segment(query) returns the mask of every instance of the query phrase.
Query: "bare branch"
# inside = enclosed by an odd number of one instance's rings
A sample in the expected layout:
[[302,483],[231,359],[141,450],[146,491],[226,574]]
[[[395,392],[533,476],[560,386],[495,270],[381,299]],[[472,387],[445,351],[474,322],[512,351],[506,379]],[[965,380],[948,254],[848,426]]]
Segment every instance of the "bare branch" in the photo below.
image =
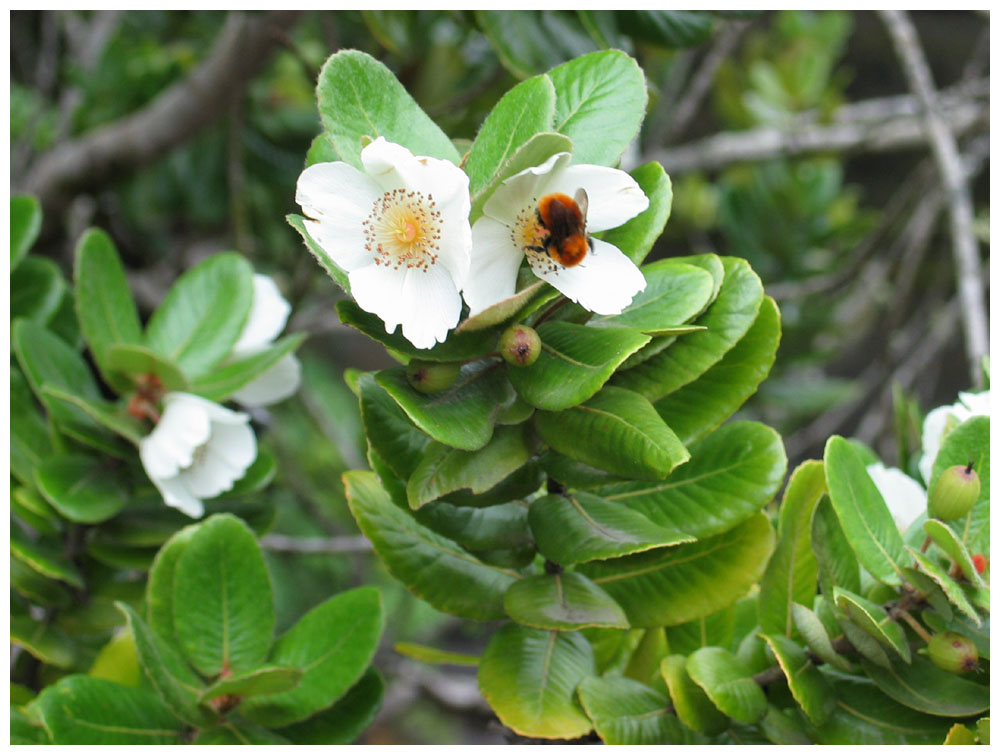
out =
[[915,30],[906,12],[898,10],[886,10],[879,13],[889,32],[905,74],[922,107],[924,125],[947,192],[953,250],[967,357],[973,385],[981,385],[980,360],[989,350],[980,260],[973,225],[973,206],[954,132],[954,123],[946,113],[940,111],[930,71]]
[[294,537],[272,533],[261,538],[261,544],[266,549],[279,552],[298,553],[360,553],[369,552],[373,549],[371,544],[364,536],[338,536],[327,538],[310,538]]
[[273,32],[291,27],[298,17],[299,11],[272,11],[258,14],[230,13],[209,57],[187,78],[168,89],[142,110],[58,147],[40,158],[29,174],[23,188],[37,195],[48,213],[61,207],[75,192],[100,185],[114,175],[148,163],[208,125],[225,112],[234,99],[240,96],[248,82],[264,68],[280,42]]

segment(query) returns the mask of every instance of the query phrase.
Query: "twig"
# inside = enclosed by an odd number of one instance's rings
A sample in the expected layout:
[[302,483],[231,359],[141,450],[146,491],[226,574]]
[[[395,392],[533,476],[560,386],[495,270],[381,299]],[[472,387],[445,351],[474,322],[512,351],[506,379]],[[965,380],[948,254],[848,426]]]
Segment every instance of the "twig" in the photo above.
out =
[[262,547],[272,551],[292,553],[332,553],[336,554],[369,552],[373,549],[371,544],[364,536],[338,536],[327,538],[309,538],[295,537],[272,533],[264,536],[261,540]]
[[981,279],[981,266],[973,226],[974,215],[970,191],[966,182],[956,139],[938,108],[935,90],[928,65],[915,30],[906,12],[898,10],[884,10],[879,13],[892,39],[899,59],[911,88],[921,103],[925,128],[947,192],[953,249],[967,356],[973,385],[982,385],[980,358],[988,353],[987,326]]
[[298,18],[298,11],[271,11],[257,16],[236,12],[230,13],[208,58],[186,79],[172,86],[142,110],[60,146],[40,157],[29,173],[23,188],[39,197],[47,216],[62,209],[75,192],[99,186],[116,174],[150,162],[226,113],[233,99],[241,95],[248,82],[266,66],[279,43],[272,31],[291,27]]

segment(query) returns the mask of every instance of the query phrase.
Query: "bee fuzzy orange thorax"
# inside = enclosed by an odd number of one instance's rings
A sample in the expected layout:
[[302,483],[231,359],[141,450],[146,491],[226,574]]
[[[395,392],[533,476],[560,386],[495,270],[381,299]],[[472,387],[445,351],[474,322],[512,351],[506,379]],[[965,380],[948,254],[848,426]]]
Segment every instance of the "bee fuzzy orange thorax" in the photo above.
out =
[[580,189],[573,198],[561,193],[548,194],[540,199],[537,206],[538,220],[547,233],[543,243],[544,251],[554,260],[565,267],[578,265],[593,248],[592,243],[586,230],[586,220],[587,198],[586,192]]

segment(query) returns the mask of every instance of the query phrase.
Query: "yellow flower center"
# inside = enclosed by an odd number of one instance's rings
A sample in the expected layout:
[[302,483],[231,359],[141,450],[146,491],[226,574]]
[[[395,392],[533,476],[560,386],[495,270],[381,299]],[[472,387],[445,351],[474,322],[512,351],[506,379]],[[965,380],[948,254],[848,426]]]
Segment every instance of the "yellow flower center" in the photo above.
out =
[[372,253],[376,264],[396,268],[419,269],[425,272],[436,263],[440,252],[441,226],[441,215],[432,196],[415,191],[397,189],[385,193],[375,201],[367,218],[363,223],[366,239],[365,249]]

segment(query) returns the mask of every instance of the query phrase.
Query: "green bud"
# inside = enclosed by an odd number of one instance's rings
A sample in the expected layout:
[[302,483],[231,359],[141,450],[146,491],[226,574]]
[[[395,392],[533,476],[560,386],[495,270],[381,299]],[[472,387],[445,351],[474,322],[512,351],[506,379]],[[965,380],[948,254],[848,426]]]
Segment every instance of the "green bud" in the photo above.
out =
[[460,373],[461,367],[460,363],[454,362],[450,363],[429,361],[414,359],[409,362],[406,368],[407,379],[414,389],[425,394],[433,394],[445,390],[456,382]]
[[961,674],[977,669],[979,655],[978,649],[970,639],[956,632],[950,631],[945,631],[932,636],[928,644],[928,654],[933,663],[940,668],[953,673]]
[[957,465],[946,469],[935,482],[929,498],[929,512],[931,516],[944,521],[949,521],[965,516],[977,501],[980,491],[980,481],[970,462],[967,466]]
[[499,347],[500,352],[505,361],[514,366],[529,366],[536,361],[541,351],[541,341],[536,331],[531,327],[524,325],[512,325],[504,331],[500,338]]

